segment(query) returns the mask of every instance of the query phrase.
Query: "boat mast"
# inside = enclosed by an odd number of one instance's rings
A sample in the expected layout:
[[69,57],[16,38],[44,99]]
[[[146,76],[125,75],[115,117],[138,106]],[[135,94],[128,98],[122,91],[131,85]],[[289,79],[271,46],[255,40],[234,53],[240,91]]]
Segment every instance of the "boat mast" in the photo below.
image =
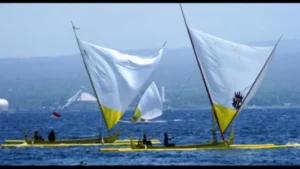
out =
[[241,107],[243,106],[244,102],[247,98],[252,90],[255,84],[258,80],[265,68],[267,64],[270,60],[274,52],[277,47],[278,44],[282,37],[282,34],[276,43],[271,53],[268,58],[263,67],[259,73],[257,77],[251,87],[249,91],[242,102],[240,107],[237,110],[235,114],[228,125],[225,129],[224,132],[226,131],[228,127],[232,122],[233,120],[240,111]]
[[76,29],[80,29],[78,28],[76,28],[73,23],[72,20],[71,22],[75,36],[80,52],[80,53],[82,57],[83,62],[85,66],[85,68],[86,70],[90,81],[95,95],[96,97],[99,108],[104,120],[109,136],[111,136],[111,134],[106,121],[105,118],[102,107],[101,106],[100,100],[99,99],[94,85],[89,71],[84,57],[82,52],[78,38],[76,33]]
[[[216,117],[215,112],[213,105],[212,99],[210,94],[209,91],[206,80],[204,76],[204,74],[200,65],[199,59],[198,59],[197,55],[192,38],[191,37],[191,36],[186,20],[181,4],[180,2],[180,6],[182,14],[185,24],[189,37],[191,43],[193,48],[195,58],[196,58],[199,69],[202,76],[203,81],[205,86],[206,91],[208,95],[209,99],[212,109],[212,136],[215,142],[216,140],[216,132],[215,119],[216,119],[218,123],[218,118]],[[225,139],[222,132],[221,131],[221,135],[224,142],[225,140]]]

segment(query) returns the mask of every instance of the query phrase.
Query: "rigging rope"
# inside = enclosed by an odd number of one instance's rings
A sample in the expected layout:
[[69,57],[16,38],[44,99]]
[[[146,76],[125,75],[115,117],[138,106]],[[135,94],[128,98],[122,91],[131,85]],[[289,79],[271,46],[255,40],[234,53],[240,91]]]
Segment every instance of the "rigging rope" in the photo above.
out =
[[197,70],[198,72],[198,66],[193,72],[186,82],[178,93],[175,98],[177,100],[179,96],[183,90],[186,86],[187,84],[191,79],[195,73]]

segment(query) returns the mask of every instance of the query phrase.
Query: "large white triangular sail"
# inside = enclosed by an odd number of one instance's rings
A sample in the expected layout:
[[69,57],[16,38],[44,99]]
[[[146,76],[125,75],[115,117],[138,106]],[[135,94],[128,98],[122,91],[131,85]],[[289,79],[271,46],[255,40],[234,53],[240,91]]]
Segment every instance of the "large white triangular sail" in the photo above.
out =
[[[195,51],[199,60],[212,102],[214,111],[218,122],[219,127],[222,133],[224,133],[242,106],[246,105],[245,103],[251,100],[253,93],[251,93],[257,89],[270,62],[268,62],[269,58],[273,56],[275,47],[274,46],[266,47],[259,47],[243,45],[225,40],[202,32],[197,30],[188,28],[191,35],[191,38],[194,45]],[[265,66],[266,62],[268,66]]]
[[85,60],[99,100],[106,125],[110,129],[117,123],[128,107],[144,86],[147,81],[151,76],[159,63],[163,52],[163,47],[159,50],[157,54],[153,56],[145,57],[131,55],[125,54],[115,50],[102,47],[80,40],[79,40],[81,51]]
[[135,110],[134,115],[135,118],[141,118],[147,120],[151,120],[158,117],[162,115],[163,104],[162,103],[161,97],[158,90],[156,85],[155,82],[152,82],[147,89],[143,95],[138,105]]

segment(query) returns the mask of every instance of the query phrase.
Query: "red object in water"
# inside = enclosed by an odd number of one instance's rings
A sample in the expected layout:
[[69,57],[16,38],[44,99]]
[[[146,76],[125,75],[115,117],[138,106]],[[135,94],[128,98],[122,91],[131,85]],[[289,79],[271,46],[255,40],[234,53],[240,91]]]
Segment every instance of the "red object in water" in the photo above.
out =
[[55,112],[54,112],[51,114],[57,118],[60,118],[61,116],[59,113]]

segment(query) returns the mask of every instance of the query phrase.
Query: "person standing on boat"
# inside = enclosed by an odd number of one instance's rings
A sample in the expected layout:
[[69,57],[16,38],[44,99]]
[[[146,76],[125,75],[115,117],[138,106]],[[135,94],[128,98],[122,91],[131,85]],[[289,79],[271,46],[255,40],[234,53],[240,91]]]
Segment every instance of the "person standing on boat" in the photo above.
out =
[[164,146],[167,146],[165,147],[170,146],[175,146],[175,144],[171,143],[169,145],[168,141],[173,139],[175,137],[169,138],[167,133],[164,133]]
[[145,145],[149,146],[149,144],[152,148],[152,142],[149,140],[151,139],[147,140],[146,134],[144,134],[143,143]]
[[48,140],[51,141],[55,141],[56,137],[55,139],[55,134],[54,130],[51,130],[51,131],[48,136]]

